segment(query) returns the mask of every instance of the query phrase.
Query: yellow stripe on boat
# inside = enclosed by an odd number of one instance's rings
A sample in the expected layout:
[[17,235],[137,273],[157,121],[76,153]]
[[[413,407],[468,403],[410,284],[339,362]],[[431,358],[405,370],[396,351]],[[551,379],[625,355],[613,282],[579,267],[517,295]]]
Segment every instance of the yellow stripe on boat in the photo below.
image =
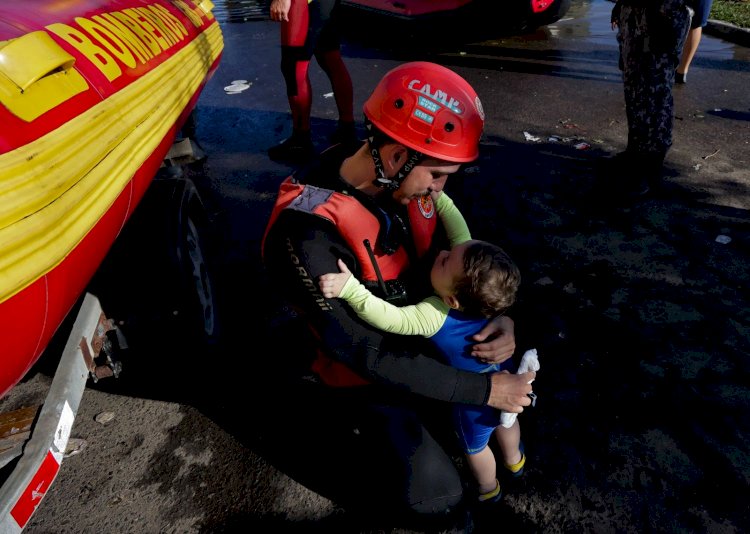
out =
[[[223,39],[218,23],[214,23],[199,36],[159,66],[100,103],[46,135],[18,149],[0,156],[0,251],[0,302],[8,299],[57,266],[85,236],[114,202],[135,173],[159,145],[205,79],[207,71],[223,51]],[[102,119],[109,116],[119,117],[115,121]]]

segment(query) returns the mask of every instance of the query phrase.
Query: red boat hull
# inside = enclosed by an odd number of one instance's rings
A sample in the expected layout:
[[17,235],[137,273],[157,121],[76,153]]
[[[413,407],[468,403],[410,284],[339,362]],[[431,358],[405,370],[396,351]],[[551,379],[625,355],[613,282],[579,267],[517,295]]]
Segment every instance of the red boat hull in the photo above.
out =
[[[219,26],[210,12],[211,3],[186,0],[31,0],[0,5],[0,61],[0,73],[6,76],[0,87],[0,273],[0,398],[32,368],[81,295],[144,194],[208,80],[217,69],[224,46]],[[90,129],[96,129],[97,134],[87,138]]]

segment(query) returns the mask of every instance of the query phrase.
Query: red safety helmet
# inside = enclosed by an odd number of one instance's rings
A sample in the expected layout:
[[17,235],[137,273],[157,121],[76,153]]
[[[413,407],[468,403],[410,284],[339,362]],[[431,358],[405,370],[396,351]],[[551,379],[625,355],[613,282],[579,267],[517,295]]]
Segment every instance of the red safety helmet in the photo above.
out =
[[427,156],[456,163],[470,162],[478,157],[478,147],[484,124],[484,111],[476,93],[466,80],[451,70],[435,63],[425,62],[410,62],[395,68],[385,74],[364,105],[364,113],[367,119],[384,134],[396,141]]

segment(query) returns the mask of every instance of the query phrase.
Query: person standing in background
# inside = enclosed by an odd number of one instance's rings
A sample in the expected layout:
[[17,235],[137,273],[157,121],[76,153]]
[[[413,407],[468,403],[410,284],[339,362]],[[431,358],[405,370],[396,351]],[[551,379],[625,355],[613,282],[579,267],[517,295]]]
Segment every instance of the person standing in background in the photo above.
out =
[[629,201],[646,195],[652,186],[661,178],[664,159],[672,143],[672,134],[674,119],[674,105],[672,91],[675,79],[675,71],[690,24],[692,13],[689,0],[618,0],[613,8],[611,20],[612,28],[616,29],[620,52],[619,62],[623,77],[625,103],[628,126],[628,138],[626,150],[611,158],[606,168],[607,178],[612,181],[609,185],[609,195],[615,194],[619,201]]
[[691,63],[698,49],[702,36],[702,30],[707,24],[713,1],[714,0],[697,0],[697,1],[689,32],[683,48],[680,62],[676,69],[675,82],[679,84],[685,84],[687,79],[687,74]]
[[270,19],[281,23],[281,71],[284,78],[292,119],[292,135],[268,151],[271,160],[300,164],[307,162],[316,155],[312,140],[310,121],[312,102],[312,91],[309,75],[309,65],[313,55],[329,79],[333,90],[339,116],[338,126],[331,140],[333,144],[357,142],[353,112],[353,89],[351,77],[340,53],[340,38],[337,19],[339,0],[272,0],[270,7]]

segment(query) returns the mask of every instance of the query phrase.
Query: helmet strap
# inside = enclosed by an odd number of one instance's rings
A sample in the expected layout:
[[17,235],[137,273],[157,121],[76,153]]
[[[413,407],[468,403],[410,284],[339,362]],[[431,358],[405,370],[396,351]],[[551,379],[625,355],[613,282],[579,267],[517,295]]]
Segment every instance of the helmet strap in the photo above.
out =
[[365,116],[364,122],[368,133],[367,139],[369,151],[375,167],[376,177],[373,183],[379,187],[388,189],[394,191],[398,189],[403,181],[415,166],[424,159],[424,155],[420,152],[406,147],[407,155],[406,161],[392,179],[387,177],[383,163],[383,159],[380,153],[380,148],[388,138],[374,126],[370,120]]

